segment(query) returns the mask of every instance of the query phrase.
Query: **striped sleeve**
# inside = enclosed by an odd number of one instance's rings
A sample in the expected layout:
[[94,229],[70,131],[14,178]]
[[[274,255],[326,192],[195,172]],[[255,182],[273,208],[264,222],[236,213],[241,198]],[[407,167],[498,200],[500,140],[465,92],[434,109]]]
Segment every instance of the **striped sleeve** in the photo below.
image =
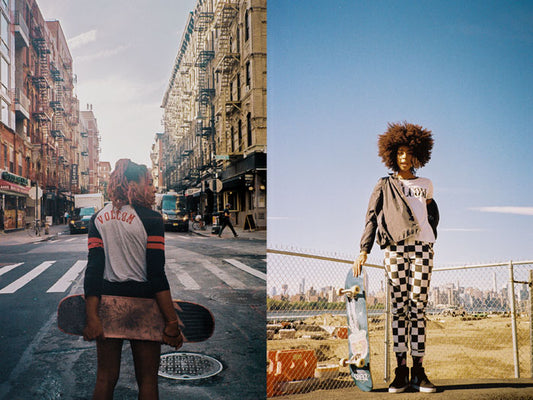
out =
[[148,236],[147,243],[147,249],[152,249],[165,251],[165,245],[164,236],[159,236],[153,235],[155,236]]
[[169,285],[165,271],[165,250],[164,227],[163,219],[159,213],[144,207],[135,206],[135,210],[139,216],[143,224],[147,234],[146,262],[147,268],[147,279],[151,286],[152,290],[156,293],[162,291],[169,290]]
[[95,219],[98,213],[95,213],[91,219],[89,224],[88,239],[88,260],[84,280],[84,288],[85,296],[100,296],[102,291],[103,276],[105,265],[105,256],[103,240],[95,224]]

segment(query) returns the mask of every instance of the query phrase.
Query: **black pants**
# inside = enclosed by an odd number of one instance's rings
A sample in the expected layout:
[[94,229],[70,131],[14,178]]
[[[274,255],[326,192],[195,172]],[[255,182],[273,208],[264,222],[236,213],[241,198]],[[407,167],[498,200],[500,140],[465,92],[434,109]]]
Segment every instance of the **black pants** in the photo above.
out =
[[222,233],[222,232],[226,226],[230,226],[229,227],[233,233],[234,236],[237,236],[237,234],[229,218],[223,218],[221,228],[219,232],[219,237]]

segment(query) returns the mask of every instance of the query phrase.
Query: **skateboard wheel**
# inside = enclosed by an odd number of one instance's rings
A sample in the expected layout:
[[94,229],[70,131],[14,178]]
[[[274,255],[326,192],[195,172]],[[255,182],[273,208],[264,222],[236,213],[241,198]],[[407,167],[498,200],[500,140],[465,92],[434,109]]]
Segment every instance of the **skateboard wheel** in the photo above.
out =
[[349,361],[345,358],[341,358],[343,359],[340,359],[339,364],[342,367],[346,367],[347,365],[347,361]]
[[336,295],[340,297],[341,296],[344,294],[344,289],[339,287],[339,288],[336,289]]
[[358,295],[360,291],[360,287],[356,285],[354,286],[353,286],[349,289],[345,290],[345,294],[346,294],[351,297],[354,297]]
[[364,358],[359,358],[355,363],[356,367],[358,368],[362,368],[364,367],[366,363]]

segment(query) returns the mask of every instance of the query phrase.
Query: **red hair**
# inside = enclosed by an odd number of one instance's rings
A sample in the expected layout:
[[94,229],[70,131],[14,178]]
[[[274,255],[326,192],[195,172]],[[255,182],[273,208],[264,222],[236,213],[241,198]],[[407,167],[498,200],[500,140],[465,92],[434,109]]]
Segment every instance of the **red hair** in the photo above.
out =
[[[128,159],[121,159],[116,162],[114,171],[111,173],[108,188],[108,194],[115,208],[119,209],[126,204],[137,205],[150,208],[153,203],[153,197],[151,197],[146,185],[150,178],[151,178],[146,166],[137,164]],[[144,179],[144,184],[141,183],[143,177]]]

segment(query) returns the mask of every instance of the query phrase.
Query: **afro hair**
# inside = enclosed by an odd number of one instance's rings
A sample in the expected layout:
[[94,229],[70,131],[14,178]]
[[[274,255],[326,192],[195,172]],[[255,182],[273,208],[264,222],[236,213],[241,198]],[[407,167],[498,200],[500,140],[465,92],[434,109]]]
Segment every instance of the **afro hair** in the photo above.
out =
[[425,129],[418,125],[413,124],[406,122],[402,123],[388,123],[388,128],[383,134],[379,135],[378,142],[378,154],[386,166],[395,172],[400,171],[397,162],[397,151],[399,147],[406,146],[412,149],[414,169],[422,168],[431,158],[431,153],[434,141],[430,130]]

